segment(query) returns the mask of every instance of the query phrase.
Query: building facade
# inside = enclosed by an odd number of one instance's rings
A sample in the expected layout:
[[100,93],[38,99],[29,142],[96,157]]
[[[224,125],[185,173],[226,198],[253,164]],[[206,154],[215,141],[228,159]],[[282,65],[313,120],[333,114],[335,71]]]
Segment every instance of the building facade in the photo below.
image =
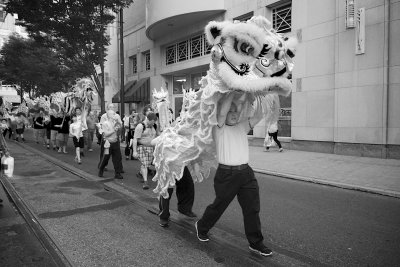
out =
[[[124,60],[126,111],[132,108],[140,110],[143,105],[150,102],[151,90],[162,87],[168,90],[174,113],[178,114],[182,101],[182,89],[199,89],[198,81],[206,74],[210,60],[209,52],[211,48],[206,44],[203,27],[211,20],[246,20],[255,15],[263,15],[271,21],[275,29],[285,35],[296,36],[299,41],[292,80],[294,86],[291,96],[281,99],[280,136],[287,148],[350,155],[368,156],[384,158],[400,158],[400,54],[398,50],[400,46],[400,0],[307,0],[303,1],[271,0],[205,0],[201,1],[165,0],[134,1],[130,7],[124,10]],[[116,53],[109,52],[109,79],[119,81],[118,39],[113,46]],[[261,144],[266,132],[265,122],[260,122],[249,137],[254,144]],[[113,92],[113,102],[119,102],[117,87]]]

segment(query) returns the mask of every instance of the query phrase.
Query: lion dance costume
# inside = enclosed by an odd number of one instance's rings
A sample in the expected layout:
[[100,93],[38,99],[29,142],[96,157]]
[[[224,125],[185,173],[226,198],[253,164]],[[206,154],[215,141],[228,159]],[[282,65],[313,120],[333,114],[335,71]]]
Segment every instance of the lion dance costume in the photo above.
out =
[[264,114],[269,113],[266,95],[275,94],[286,96],[291,93],[291,83],[289,79],[293,68],[294,49],[296,44],[296,39],[284,37],[276,33],[268,20],[261,16],[255,16],[246,22],[214,21],[209,22],[205,29],[206,37],[209,44],[213,46],[211,50],[211,61],[208,73],[202,80],[200,90],[196,92],[190,91],[186,93],[183,113],[180,121],[173,126],[165,129],[155,142],[154,161],[156,173],[152,181],[157,181],[157,187],[153,190],[164,198],[168,197],[168,187],[175,185],[176,180],[181,179],[184,167],[187,166],[191,172],[194,180],[200,182],[209,176],[211,168],[216,168],[217,164],[215,142],[212,135],[213,129],[217,124],[217,112],[218,102],[224,94],[234,91],[238,91],[245,95],[246,100],[243,106],[241,116],[251,116],[256,108],[263,108]]

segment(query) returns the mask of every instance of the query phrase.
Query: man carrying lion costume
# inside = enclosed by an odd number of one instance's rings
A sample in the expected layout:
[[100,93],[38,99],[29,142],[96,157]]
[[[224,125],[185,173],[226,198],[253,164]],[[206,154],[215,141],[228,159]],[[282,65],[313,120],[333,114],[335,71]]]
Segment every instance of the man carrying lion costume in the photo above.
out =
[[236,195],[243,210],[245,233],[250,245],[248,249],[267,257],[273,253],[264,245],[259,216],[260,205],[258,184],[252,169],[248,164],[248,149],[247,132],[259,122],[269,111],[264,103],[266,95],[271,93],[286,96],[291,93],[291,83],[289,79],[293,66],[295,39],[284,38],[275,32],[268,20],[261,16],[256,16],[246,22],[212,21],[206,26],[205,31],[208,43],[212,45],[210,69],[202,81],[202,86],[187,108],[184,118],[173,127],[167,128],[155,141],[154,161],[157,173],[153,179],[158,185],[153,191],[168,199],[168,187],[175,185],[176,180],[180,179],[185,165],[189,168],[195,181],[201,181],[209,176],[211,168],[217,168],[214,184],[216,195],[214,202],[208,206],[203,216],[196,224],[197,237],[201,241],[208,241],[208,232],[214,225]]

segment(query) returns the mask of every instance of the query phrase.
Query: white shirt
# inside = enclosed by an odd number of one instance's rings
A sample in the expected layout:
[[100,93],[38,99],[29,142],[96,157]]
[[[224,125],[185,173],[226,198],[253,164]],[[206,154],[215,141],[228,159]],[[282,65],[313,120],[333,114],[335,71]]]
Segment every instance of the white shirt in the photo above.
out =
[[233,126],[224,125],[221,127],[216,126],[214,133],[214,137],[216,142],[217,154],[217,159],[220,164],[234,166],[243,164],[247,164],[249,161],[249,153],[247,133],[250,128],[248,120],[245,120]]

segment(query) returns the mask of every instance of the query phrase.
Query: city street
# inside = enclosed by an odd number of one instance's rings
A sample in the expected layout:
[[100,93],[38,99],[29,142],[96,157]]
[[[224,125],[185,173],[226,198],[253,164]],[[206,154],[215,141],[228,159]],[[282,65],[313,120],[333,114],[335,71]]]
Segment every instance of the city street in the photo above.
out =
[[[97,178],[99,146],[94,143],[94,152],[85,152],[82,165],[74,164],[72,142],[68,148],[69,154],[60,154],[32,142],[28,133],[27,142],[21,146],[13,142],[8,142],[16,163],[15,178],[9,179],[20,196],[27,204],[69,260],[76,265],[107,265],[117,262],[121,265],[134,265],[140,261],[140,266],[170,264],[178,266],[212,266],[220,264],[231,266],[268,265],[285,266],[355,266],[397,266],[400,262],[398,250],[400,242],[400,199],[299,181],[261,174],[256,174],[260,186],[262,226],[266,245],[274,251],[273,257],[261,258],[248,252],[244,234],[241,210],[235,199],[210,234],[211,242],[204,244],[197,241],[193,225],[195,221],[179,214],[176,209],[176,197],[174,193],[171,205],[172,213],[170,226],[165,229],[158,226],[156,195],[150,190],[145,191],[136,176],[139,165],[139,161],[123,161],[125,171],[123,180],[114,180],[111,161],[104,178]],[[211,178],[195,185],[196,193],[194,211],[199,217],[214,196]]]

